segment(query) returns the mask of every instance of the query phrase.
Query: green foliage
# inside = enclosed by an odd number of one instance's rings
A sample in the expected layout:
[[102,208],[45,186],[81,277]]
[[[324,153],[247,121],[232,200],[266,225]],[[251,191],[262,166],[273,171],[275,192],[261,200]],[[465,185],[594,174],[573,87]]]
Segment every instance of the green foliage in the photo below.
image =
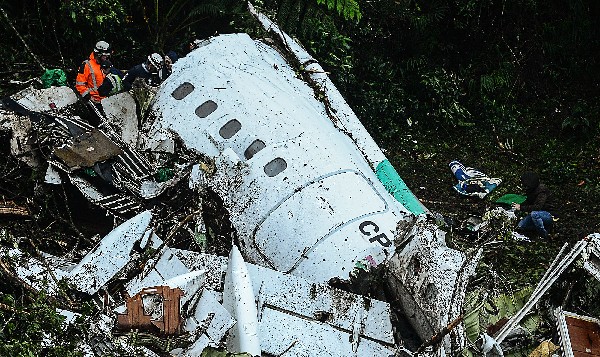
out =
[[325,4],[329,10],[336,10],[343,18],[347,20],[354,19],[358,22],[361,18],[360,8],[358,1],[354,0],[317,0],[317,4],[321,5]]
[[[96,41],[105,39],[109,41],[117,36],[123,36],[122,29],[125,23],[126,14],[123,2],[118,0],[71,1],[62,1],[58,13],[61,18],[61,24],[65,34],[71,41],[86,44],[91,52],[92,46]],[[88,37],[93,34],[91,38]]]
[[600,129],[600,108],[598,104],[590,105],[586,99],[578,99],[572,106],[570,111],[567,116],[563,120],[561,126],[563,130],[569,131],[574,137],[583,137],[588,136],[592,133],[596,132],[599,127]]
[[26,303],[19,299],[7,294],[0,295],[0,301],[3,305],[0,311],[0,324],[2,328],[0,332],[0,356],[59,356],[63,357],[72,356],[79,356],[83,355],[75,350],[80,341],[72,331],[68,331],[63,325],[64,317],[56,313],[56,306],[41,293],[33,298],[32,303]]
[[[192,40],[194,33],[193,28],[199,24],[207,21],[211,18],[216,18],[221,17],[231,9],[239,1],[231,0],[222,1],[216,0],[211,0],[200,2],[188,0],[162,1],[158,0],[136,0],[129,10],[133,13],[138,12],[142,13],[142,21],[146,30],[146,35],[149,43],[158,51],[166,52],[174,46],[180,46]],[[175,39],[179,39],[178,43],[173,43]]]
[[[513,294],[500,294],[497,296],[489,296],[488,293],[482,290],[475,290],[469,293],[465,300],[465,307],[464,324],[468,339],[473,342],[478,338],[481,333],[486,332],[487,326],[494,325],[500,320],[509,318],[516,314],[525,304],[531,294],[533,287],[527,287]],[[524,327],[528,332],[533,333],[538,327],[540,320],[537,316],[531,314],[522,321],[520,325]]]
[[432,118],[428,121],[437,121],[444,127],[448,126],[452,127],[457,126],[471,126],[475,124],[470,122],[471,116],[470,112],[461,104],[461,100],[464,96],[464,92],[461,89],[461,81],[455,73],[449,72],[442,68],[436,68],[421,75],[421,80],[426,98],[425,105],[426,111],[425,115]]
[[548,141],[542,150],[540,157],[542,161],[543,171],[544,176],[548,177],[548,181],[557,184],[564,184],[568,182],[573,182],[577,179],[576,174],[578,167],[577,163],[573,156],[571,143],[557,139],[553,139]]
[[334,77],[338,77],[342,81],[350,74],[353,67],[352,44],[351,38],[340,32],[332,18],[323,14],[319,17],[311,18],[306,21],[308,26],[304,35],[307,40],[303,43],[307,47],[309,51],[319,58],[322,66],[327,69],[334,70]]

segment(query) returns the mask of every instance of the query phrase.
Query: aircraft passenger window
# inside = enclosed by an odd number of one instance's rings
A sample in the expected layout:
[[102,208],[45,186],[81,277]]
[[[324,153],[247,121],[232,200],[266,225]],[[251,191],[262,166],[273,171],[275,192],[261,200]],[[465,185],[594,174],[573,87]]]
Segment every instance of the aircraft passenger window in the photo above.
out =
[[255,154],[266,147],[265,143],[262,141],[257,139],[245,150],[244,155],[247,160],[251,159]]
[[185,82],[180,85],[172,92],[172,96],[177,100],[180,100],[184,98],[194,90],[194,85],[188,82]]
[[208,100],[196,108],[195,113],[198,117],[203,118],[205,118],[216,110],[218,106],[215,102],[211,100]]
[[224,125],[223,125],[219,131],[220,136],[224,138],[225,139],[229,139],[235,135],[241,128],[241,124],[238,120],[234,119],[233,119],[229,121]]
[[276,176],[287,168],[287,164],[285,160],[281,158],[277,158],[267,163],[264,167],[264,171],[267,176],[272,177]]

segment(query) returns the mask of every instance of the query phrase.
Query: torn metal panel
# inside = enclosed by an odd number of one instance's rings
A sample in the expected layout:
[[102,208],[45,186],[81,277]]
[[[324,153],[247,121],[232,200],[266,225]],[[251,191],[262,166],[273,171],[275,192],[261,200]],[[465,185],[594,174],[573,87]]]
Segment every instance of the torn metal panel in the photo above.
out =
[[[462,303],[464,299],[464,289],[461,295],[454,293],[458,283],[459,288],[464,288],[465,278],[460,275],[465,259],[464,254],[458,251],[448,249],[445,243],[445,233],[437,228],[434,224],[426,221],[420,221],[413,227],[412,238],[404,248],[392,257],[388,266],[389,279],[388,283],[399,298],[404,311],[421,337],[426,340],[445,327],[460,314],[460,310],[450,310],[457,300]],[[449,337],[444,338],[446,351],[450,351]],[[463,272],[468,275],[469,271]]]
[[31,137],[32,127],[32,122],[28,117],[12,114],[6,114],[2,111],[0,114],[0,129],[11,131],[12,135],[10,141],[11,154],[31,167],[36,167],[40,165],[39,160],[34,155],[33,151],[35,145]]
[[186,293],[186,297],[191,297],[196,291],[203,286],[204,279],[202,274],[201,279],[194,282],[199,285],[193,291],[189,291],[182,285],[173,285],[166,283],[171,279],[189,274],[190,270],[180,261],[171,248],[165,247],[161,252],[151,259],[147,261],[144,267],[144,271],[139,275],[135,277],[126,284],[126,288],[129,295],[135,294],[148,286],[163,285],[167,285],[173,287],[181,287]]
[[68,278],[70,273],[69,271],[72,267],[69,263],[64,261],[57,257],[47,255],[43,258],[45,262],[33,257],[29,256],[18,249],[12,249],[8,250],[2,247],[1,251],[9,257],[13,263],[12,265],[18,277],[24,281],[33,288],[39,291],[45,291],[53,295],[58,295],[59,289],[58,282],[64,278]]
[[124,143],[133,148],[135,148],[137,144],[138,132],[138,121],[136,109],[136,102],[132,95],[128,92],[124,92],[104,98],[101,102],[106,118]]
[[144,237],[151,233],[149,225],[152,217],[150,211],[145,211],[130,219],[116,228],[103,238],[97,246],[83,258],[71,272],[68,278],[70,282],[80,290],[89,294],[94,294],[112,278],[123,269],[132,258],[134,243],[143,241]]
[[60,87],[53,87],[41,89],[37,89],[33,87],[29,87],[10,97],[24,108],[33,112],[55,112],[65,108],[77,102],[78,98],[72,88],[64,86]]
[[188,308],[190,312],[184,322],[184,329],[190,333],[190,337],[191,345],[186,348],[181,348],[171,351],[171,354],[184,357],[193,357],[200,356],[203,350],[208,346],[218,346],[226,334],[235,323],[234,319],[220,303],[218,294],[212,290],[202,289],[200,297],[196,303]]
[[[284,356],[329,355],[337,356],[368,355],[385,356],[393,354],[394,346],[389,304],[333,288],[326,284],[317,284],[296,276],[247,263],[249,275],[253,283],[254,295],[258,305],[260,341],[263,352],[278,355],[285,351]],[[173,250],[176,254],[189,269],[206,270],[206,288],[220,291],[223,285],[222,274],[227,268],[227,258],[182,250]]]
[[593,276],[594,276],[596,280],[600,281],[600,234],[595,234],[588,236],[590,243],[584,256],[584,263],[583,267]]
[[102,161],[107,160],[123,153],[123,151],[103,133],[97,129],[93,129],[92,131],[84,133],[77,137],[70,143],[54,149],[54,154],[67,164],[71,170],[82,167],[91,167],[96,163]]
[[62,183],[62,180],[59,173],[52,164],[50,161],[44,178],[44,182],[51,184],[53,184],[58,185]]
[[119,193],[110,195],[104,195],[86,180],[76,175],[70,174],[69,177],[71,183],[78,188],[81,193],[91,202],[100,206],[106,209],[110,212],[119,216],[126,215],[132,213],[137,213],[142,208],[140,203],[131,196]]
[[122,330],[138,330],[147,332],[158,333],[159,335],[172,336],[181,334],[182,319],[180,313],[180,299],[183,294],[182,290],[178,288],[171,288],[168,286],[157,286],[143,289],[142,291],[126,300],[127,314],[117,314],[117,329]]
[[82,120],[78,117],[74,116],[60,116],[54,118],[61,126],[68,130],[72,137],[77,137],[87,132],[90,132],[95,129],[93,126]]
[[586,356],[600,356],[600,320],[591,317],[581,316],[570,312],[564,311],[559,307],[556,311],[559,336],[562,355],[563,357]]

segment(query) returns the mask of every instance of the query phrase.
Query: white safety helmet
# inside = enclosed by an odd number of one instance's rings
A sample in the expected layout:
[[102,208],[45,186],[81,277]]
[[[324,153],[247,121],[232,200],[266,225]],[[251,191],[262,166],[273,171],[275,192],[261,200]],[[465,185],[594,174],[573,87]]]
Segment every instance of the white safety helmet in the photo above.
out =
[[103,41],[98,41],[95,46],[94,51],[96,53],[99,55],[111,56],[111,48],[109,44],[107,42]]
[[147,59],[150,64],[151,64],[158,70],[162,69],[164,63],[163,59],[161,55],[157,53],[152,53],[154,54],[149,55]]

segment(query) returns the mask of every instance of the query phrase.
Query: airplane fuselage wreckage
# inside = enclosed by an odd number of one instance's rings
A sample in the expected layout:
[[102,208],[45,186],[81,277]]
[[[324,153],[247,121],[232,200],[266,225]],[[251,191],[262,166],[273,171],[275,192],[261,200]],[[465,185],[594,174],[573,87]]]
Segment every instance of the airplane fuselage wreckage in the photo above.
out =
[[[99,299],[102,312],[93,323],[98,335],[81,348],[91,355],[100,355],[116,345],[127,348],[118,338],[106,338],[136,330],[160,336],[176,336],[187,343],[171,345],[171,355],[199,356],[206,347],[226,347],[229,351],[271,356],[389,356],[413,353],[409,349],[436,338],[422,354],[436,356],[457,355],[466,345],[460,318],[467,280],[473,273],[481,252],[468,256],[445,245],[444,232],[437,227],[428,210],[412,194],[319,65],[305,50],[266,18],[250,9],[272,37],[268,40],[255,40],[243,33],[220,35],[210,38],[173,65],[171,75],[160,85],[144,117],[138,121],[135,101],[128,91],[102,100],[101,122],[96,128],[74,113],[79,100],[70,88],[28,89],[3,100],[2,127],[13,132],[12,149],[31,165],[48,165],[30,154],[28,135],[33,131],[53,132],[46,181],[57,185],[66,179],[88,199],[114,216],[118,225],[78,262],[66,263],[61,257],[45,256],[56,264],[45,264],[13,248],[8,254],[23,261],[17,274],[35,287],[55,292],[57,284],[42,284],[42,280],[66,279],[75,290]],[[181,249],[175,231],[187,231],[196,242],[217,233],[201,216],[208,203],[220,205],[221,220],[228,221],[230,235],[223,239],[232,246],[229,257],[209,254],[202,249]],[[165,231],[171,233],[159,237],[155,226],[166,223],[160,201],[182,188],[187,193],[180,210],[191,204],[188,216]],[[173,162],[171,177],[158,181],[157,171]],[[89,178],[84,168],[93,168],[104,184]],[[145,261],[138,272],[132,261]],[[150,347],[143,353],[156,355]],[[115,294],[115,286],[120,286],[121,294]]]

